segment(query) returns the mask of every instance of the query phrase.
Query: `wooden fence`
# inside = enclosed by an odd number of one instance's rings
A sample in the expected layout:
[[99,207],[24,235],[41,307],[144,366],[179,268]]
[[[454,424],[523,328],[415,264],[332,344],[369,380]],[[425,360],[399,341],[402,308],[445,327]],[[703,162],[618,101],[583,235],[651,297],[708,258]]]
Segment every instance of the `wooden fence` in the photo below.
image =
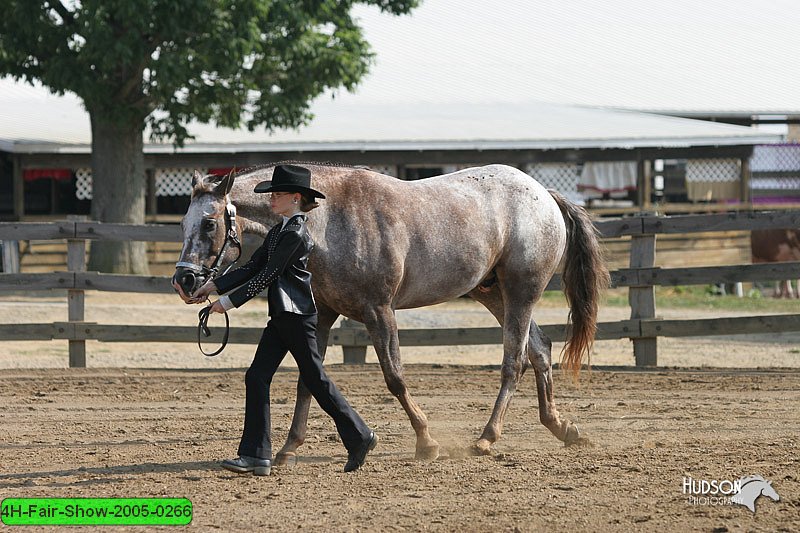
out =
[[[612,287],[628,287],[631,315],[629,320],[599,323],[597,340],[632,338],[636,366],[657,366],[657,338],[800,331],[800,314],[789,314],[696,320],[665,320],[656,318],[655,286],[693,285],[750,281],[772,281],[795,278],[800,274],[800,262],[687,268],[661,268],[655,266],[657,235],[686,233],[800,227],[800,211],[771,211],[663,217],[651,215],[597,221],[596,226],[604,238],[627,236],[631,237],[630,267],[612,272]],[[169,277],[118,275],[86,271],[85,251],[88,240],[131,240],[161,242],[180,242],[182,238],[178,225],[128,225],[69,220],[49,223],[0,223],[0,241],[59,239],[68,242],[68,271],[39,274],[0,273],[0,291],[67,290],[68,322],[22,324],[0,324],[0,340],[40,340],[63,339],[69,341],[69,366],[82,368],[86,363],[85,341],[122,342],[196,342],[196,328],[192,326],[142,326],[99,324],[84,321],[84,295],[87,290],[152,293],[169,293],[173,292]],[[483,328],[405,329],[399,332],[401,346],[502,344],[502,333],[499,327]],[[371,339],[363,325],[351,320],[343,320],[341,326],[332,330],[329,344],[343,346],[345,363],[363,363]],[[262,329],[234,327],[231,331],[231,343],[257,344]],[[564,341],[567,333],[567,325],[546,325],[541,328],[553,341]],[[557,274],[548,285],[547,290],[560,290],[560,278]],[[207,342],[220,341],[220,327]]]

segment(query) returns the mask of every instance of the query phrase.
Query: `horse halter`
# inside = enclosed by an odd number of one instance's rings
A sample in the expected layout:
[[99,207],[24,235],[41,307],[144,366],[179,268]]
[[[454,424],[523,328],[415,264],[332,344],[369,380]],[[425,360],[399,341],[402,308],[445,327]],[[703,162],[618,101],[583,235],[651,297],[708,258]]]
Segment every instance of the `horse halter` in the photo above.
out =
[[241,257],[242,249],[238,233],[236,221],[236,207],[231,202],[229,196],[226,195],[225,223],[226,229],[225,240],[213,264],[210,268],[204,265],[198,265],[193,263],[181,261],[176,263],[176,268],[185,268],[205,278],[206,281],[215,279],[228,248],[232,244],[237,248],[238,254],[235,260],[227,267],[226,271],[231,268],[236,261]]
[[[235,260],[226,268],[226,273],[241,256],[242,250],[236,223],[236,207],[232,204],[228,195],[226,195],[226,204],[225,217],[226,231],[225,240],[211,268],[183,261],[176,263],[176,268],[182,267],[190,270],[205,277],[206,281],[216,279],[222,260],[231,244],[237,248],[238,254]],[[206,337],[211,337],[211,332],[207,325],[212,305],[208,305],[199,311],[198,316],[199,321],[197,330],[198,348],[205,356],[215,356],[222,352],[226,346],[229,338],[230,325],[228,313],[224,311],[225,321],[225,332],[219,348],[213,352],[209,353],[204,350],[201,343],[201,333]]]

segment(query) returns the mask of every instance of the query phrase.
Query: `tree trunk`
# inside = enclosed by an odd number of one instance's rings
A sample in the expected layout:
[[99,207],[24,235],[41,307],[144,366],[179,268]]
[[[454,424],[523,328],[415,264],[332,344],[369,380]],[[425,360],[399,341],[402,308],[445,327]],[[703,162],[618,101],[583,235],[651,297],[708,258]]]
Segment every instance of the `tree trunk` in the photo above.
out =
[[[103,114],[90,111],[92,134],[92,195],[91,212],[93,220],[111,223],[143,224],[145,213],[146,181],[143,150],[143,119],[124,124],[118,124],[104,119]],[[149,274],[145,241],[92,241],[88,269],[94,271],[137,274]]]

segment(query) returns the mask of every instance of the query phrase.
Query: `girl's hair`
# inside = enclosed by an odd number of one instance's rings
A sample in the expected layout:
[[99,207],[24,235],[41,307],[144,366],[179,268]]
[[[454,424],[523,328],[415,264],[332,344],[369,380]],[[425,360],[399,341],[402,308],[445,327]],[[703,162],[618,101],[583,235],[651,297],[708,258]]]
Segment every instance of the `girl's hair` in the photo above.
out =
[[314,200],[315,199],[304,194],[301,194],[300,208],[302,212],[309,212],[319,206],[320,204]]

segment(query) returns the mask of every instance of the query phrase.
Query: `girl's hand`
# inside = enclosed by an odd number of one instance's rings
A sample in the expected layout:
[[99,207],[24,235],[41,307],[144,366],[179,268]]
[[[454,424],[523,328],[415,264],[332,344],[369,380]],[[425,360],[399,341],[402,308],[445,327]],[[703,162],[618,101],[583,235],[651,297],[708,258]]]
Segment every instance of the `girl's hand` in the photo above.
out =
[[172,285],[183,301],[188,304],[194,303],[193,298],[186,295],[182,288],[177,282],[173,281]]
[[211,292],[216,292],[217,288],[213,281],[209,280],[195,292],[192,298],[195,301],[191,303],[200,303],[206,301]]
[[194,304],[203,303],[208,299],[208,295],[217,289],[215,284],[211,281],[206,282],[203,286],[198,289],[193,296],[186,295],[183,289],[178,283],[173,281],[172,285],[183,301],[188,304]]
[[211,307],[210,311],[214,313],[221,313],[219,314],[225,313],[225,310],[219,300],[216,300],[211,306]]

